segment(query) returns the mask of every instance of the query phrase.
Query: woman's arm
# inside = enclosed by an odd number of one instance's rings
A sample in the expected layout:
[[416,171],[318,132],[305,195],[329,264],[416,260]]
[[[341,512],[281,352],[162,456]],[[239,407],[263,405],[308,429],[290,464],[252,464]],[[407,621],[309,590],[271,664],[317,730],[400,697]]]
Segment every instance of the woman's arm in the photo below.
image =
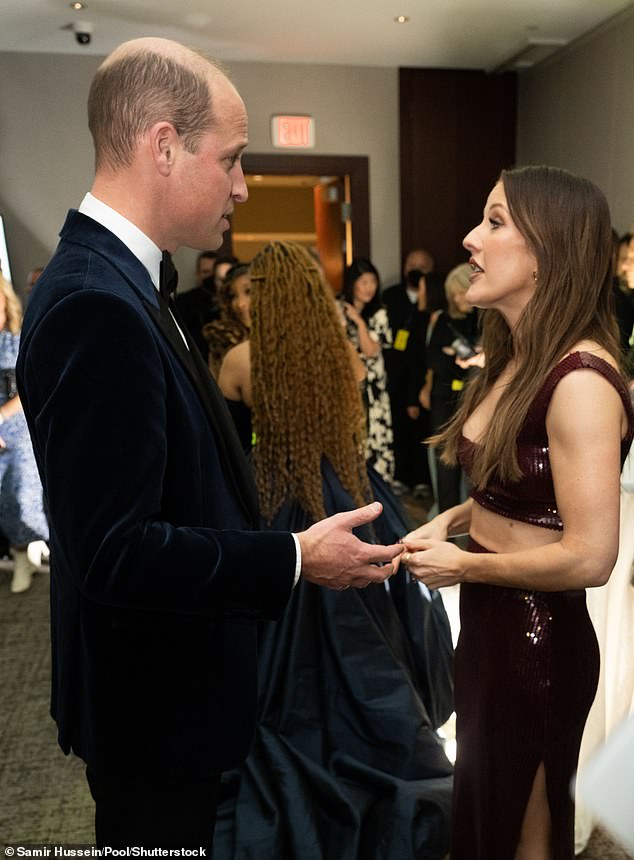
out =
[[357,328],[359,337],[359,348],[362,354],[367,357],[376,357],[381,350],[380,343],[373,339],[366,323],[357,309],[352,305],[348,303],[344,303],[344,310],[347,317]]
[[409,533],[403,540],[408,543],[418,540],[434,539],[444,541],[448,537],[468,533],[470,524],[473,500],[468,498],[466,501],[442,512],[428,522],[424,523],[415,530]]
[[250,341],[245,341],[230,349],[225,355],[218,374],[218,385],[223,395],[230,400],[241,400],[251,407],[252,401],[250,351]]
[[16,395],[4,403],[0,409],[0,417],[5,421],[23,410],[19,395]]
[[357,351],[354,346],[350,341],[345,341],[349,351],[353,375],[356,383],[360,385],[366,379],[366,369]]
[[620,490],[620,446],[623,433],[624,411],[619,395],[612,385],[595,371],[584,369],[566,375],[555,389],[546,422],[549,442],[550,459],[558,510],[565,527],[559,540],[511,552],[504,552],[504,530],[513,527],[512,521],[501,521],[497,534],[480,534],[472,530],[473,537],[497,552],[491,554],[468,553],[441,541],[406,541],[406,548],[412,555],[406,561],[411,572],[432,588],[462,582],[475,582],[545,591],[567,590],[603,585],[608,579],[618,552]]

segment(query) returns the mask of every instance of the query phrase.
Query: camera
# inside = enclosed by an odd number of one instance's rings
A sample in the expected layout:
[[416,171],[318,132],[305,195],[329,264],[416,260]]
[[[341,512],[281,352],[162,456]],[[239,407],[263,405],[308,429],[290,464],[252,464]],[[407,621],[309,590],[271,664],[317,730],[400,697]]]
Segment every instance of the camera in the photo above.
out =
[[458,358],[465,360],[476,355],[476,351],[470,342],[466,338],[459,336],[452,341],[451,346]]
[[87,21],[79,21],[74,23],[72,27],[77,43],[84,46],[90,44],[92,38],[93,24]]

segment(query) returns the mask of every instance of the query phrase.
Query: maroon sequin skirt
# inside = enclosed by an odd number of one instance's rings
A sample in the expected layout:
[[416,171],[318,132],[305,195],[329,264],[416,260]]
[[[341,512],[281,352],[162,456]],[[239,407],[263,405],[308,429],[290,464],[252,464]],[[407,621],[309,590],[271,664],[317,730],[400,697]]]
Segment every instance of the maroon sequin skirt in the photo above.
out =
[[[574,860],[574,807],[571,790],[584,725],[597,688],[599,672],[599,650],[594,630],[588,614],[584,591],[539,592],[478,584],[462,584],[460,598],[461,630],[455,656],[455,697],[457,720],[457,758],[455,766],[451,860],[513,860],[529,795],[539,763],[544,763],[551,819],[554,860]],[[489,552],[471,540],[469,551]]]

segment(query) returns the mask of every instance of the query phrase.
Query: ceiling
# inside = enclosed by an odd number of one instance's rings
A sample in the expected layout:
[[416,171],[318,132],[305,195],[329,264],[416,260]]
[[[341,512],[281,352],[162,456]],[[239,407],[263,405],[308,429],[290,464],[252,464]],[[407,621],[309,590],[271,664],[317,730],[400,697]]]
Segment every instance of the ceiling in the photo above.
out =
[[[633,4],[628,0],[435,0],[261,0],[248,3],[227,0],[121,0],[86,0],[86,9],[74,12],[68,0],[0,0],[0,51],[104,55],[126,39],[149,35],[172,38],[203,50],[222,61],[252,61],[342,64],[366,66],[494,69],[525,46],[529,40],[555,39],[570,43]],[[78,44],[72,25],[86,21],[92,30],[90,44]],[[401,14],[410,20],[400,25],[393,20]]]

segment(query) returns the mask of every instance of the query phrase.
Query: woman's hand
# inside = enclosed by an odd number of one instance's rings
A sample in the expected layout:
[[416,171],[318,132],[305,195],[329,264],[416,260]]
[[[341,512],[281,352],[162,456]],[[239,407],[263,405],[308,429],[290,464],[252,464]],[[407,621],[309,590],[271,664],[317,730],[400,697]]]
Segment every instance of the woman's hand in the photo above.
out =
[[412,405],[406,407],[406,413],[408,417],[412,420],[418,420],[420,413],[420,407]]
[[363,321],[361,315],[357,309],[351,304],[345,301],[343,304],[344,311],[346,316],[352,323],[358,327]]
[[479,350],[475,355],[467,359],[463,359],[456,357],[455,362],[457,366],[464,370],[467,370],[473,367],[482,368],[485,366],[485,353]]
[[431,406],[431,386],[426,383],[420,390],[418,395],[418,399],[421,406],[425,410],[429,411]]
[[422,524],[416,529],[406,535],[402,539],[401,543],[408,543],[412,541],[428,540],[445,541],[448,534],[448,527],[441,522],[438,516],[430,521]]
[[405,550],[400,557],[400,563],[404,565],[415,579],[419,580],[430,588],[437,588],[455,585],[463,580],[465,563],[468,553],[461,550],[454,544],[444,541],[431,539],[427,540],[415,540],[403,539]]

